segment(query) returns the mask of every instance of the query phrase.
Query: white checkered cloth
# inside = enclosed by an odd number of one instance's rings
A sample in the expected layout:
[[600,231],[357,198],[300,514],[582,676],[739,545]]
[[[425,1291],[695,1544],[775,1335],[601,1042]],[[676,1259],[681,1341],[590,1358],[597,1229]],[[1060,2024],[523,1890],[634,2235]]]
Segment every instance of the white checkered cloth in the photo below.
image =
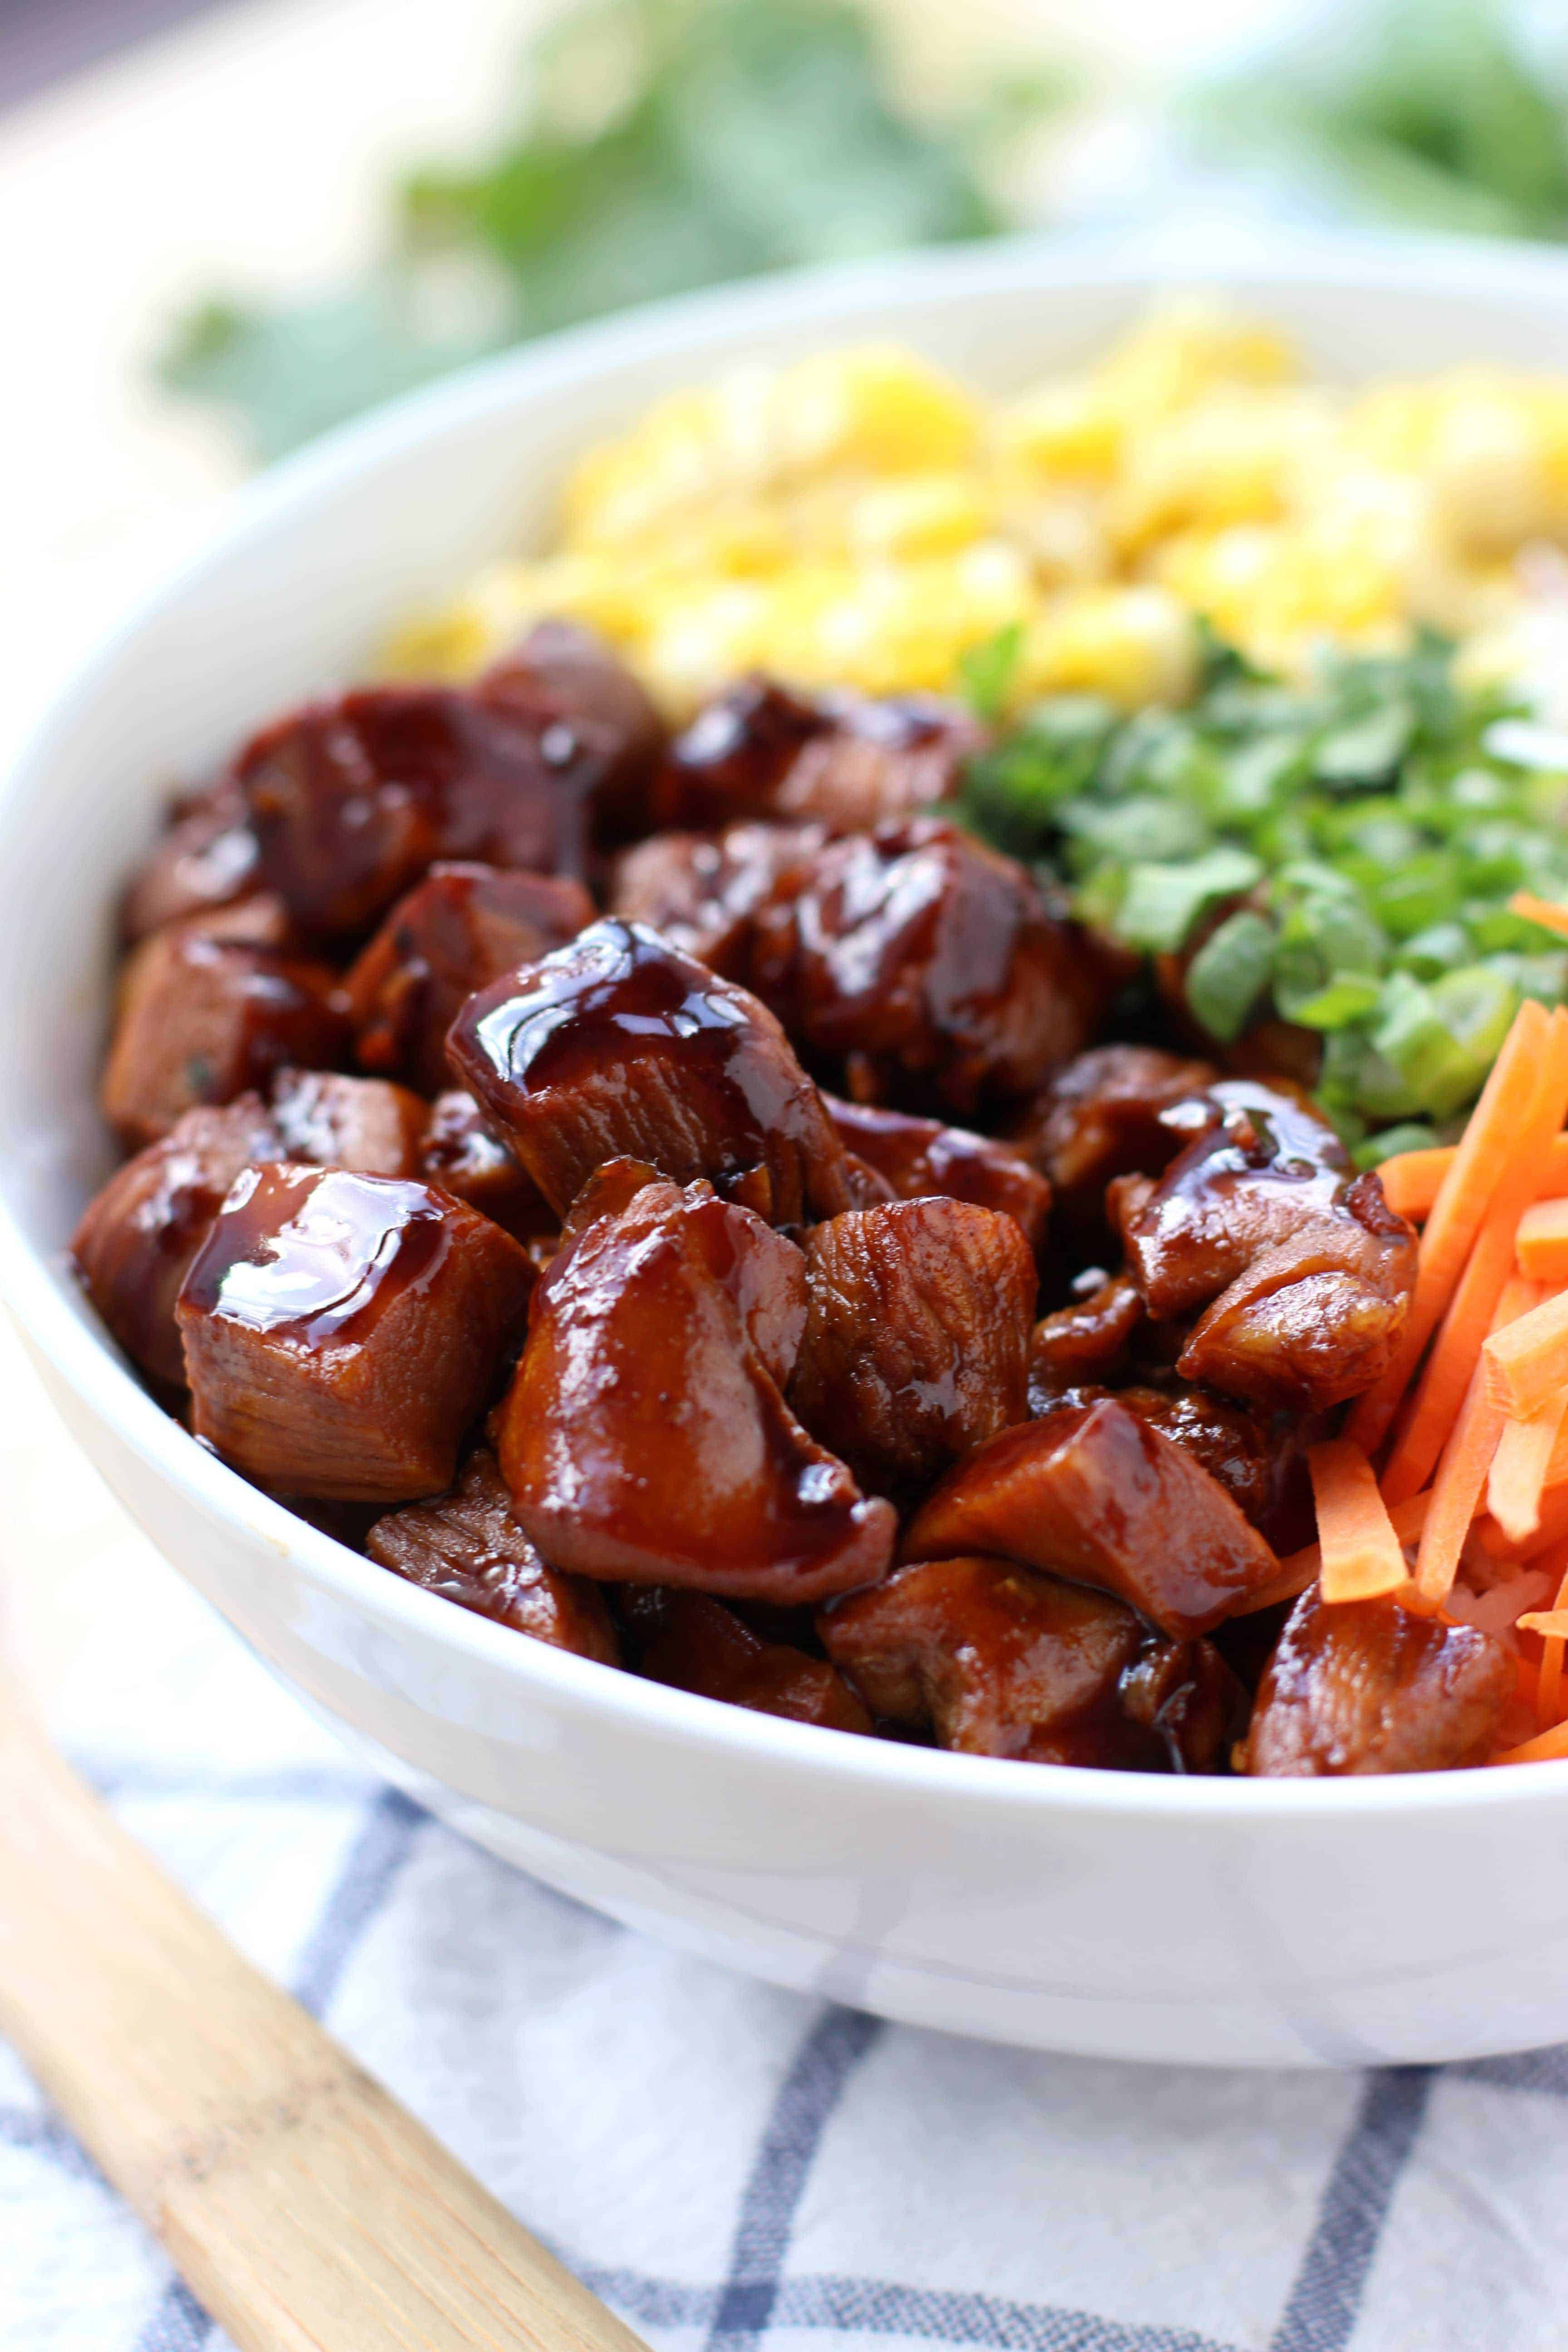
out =
[[[342,1761],[331,1742],[181,1591],[173,1623],[141,1623],[148,1650],[75,1752],[131,1827],[258,1962],[284,1980],[513,2210],[657,2347],[695,2352],[865,2352],[896,2340],[1037,2352],[1546,2352],[1568,2346],[1568,2296],[1555,2266],[1568,2244],[1568,2052],[1356,2076],[1159,2070],[1012,2052],[877,2022],[678,1957],[509,1871]],[[223,2352],[223,2339],[0,2044],[0,2343],[10,2352]]]

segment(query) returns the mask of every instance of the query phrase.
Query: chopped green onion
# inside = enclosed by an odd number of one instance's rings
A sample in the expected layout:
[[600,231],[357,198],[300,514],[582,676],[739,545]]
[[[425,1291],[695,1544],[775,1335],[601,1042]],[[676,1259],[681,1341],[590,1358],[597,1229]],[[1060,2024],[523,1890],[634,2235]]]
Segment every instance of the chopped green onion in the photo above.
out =
[[1129,868],[1116,928],[1126,943],[1155,953],[1178,951],[1200,918],[1223,898],[1247,891],[1260,880],[1264,870],[1259,858],[1239,848],[1219,846],[1200,856],[1168,864],[1137,862]]
[[1277,934],[1272,921],[1254,909],[1240,908],[1220,924],[1198,950],[1186,972],[1185,992],[1189,1007],[1201,1025],[1222,1043],[1230,1043],[1240,1035],[1269,982]]

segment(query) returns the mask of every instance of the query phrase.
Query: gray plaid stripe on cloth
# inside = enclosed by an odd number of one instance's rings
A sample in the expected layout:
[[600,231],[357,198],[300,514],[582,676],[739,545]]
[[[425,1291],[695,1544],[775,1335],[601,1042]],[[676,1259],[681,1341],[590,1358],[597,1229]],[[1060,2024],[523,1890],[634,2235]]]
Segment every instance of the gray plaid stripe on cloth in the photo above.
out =
[[[1056,2352],[1538,2352],[1568,2344],[1568,2303],[1552,2273],[1568,2210],[1568,2053],[1447,2067],[1305,2076],[1148,2069],[1011,2052],[893,2026],[751,1982],[670,1953],[494,1864],[394,1792],[323,1759],[238,1767],[89,1753],[81,1759],[128,1823],[261,1963],[281,1978],[581,2275],[658,2346],[679,2352],[773,2352],[909,2341]],[[226,2345],[0,2045],[0,2344],[24,2352],[223,2352]]]

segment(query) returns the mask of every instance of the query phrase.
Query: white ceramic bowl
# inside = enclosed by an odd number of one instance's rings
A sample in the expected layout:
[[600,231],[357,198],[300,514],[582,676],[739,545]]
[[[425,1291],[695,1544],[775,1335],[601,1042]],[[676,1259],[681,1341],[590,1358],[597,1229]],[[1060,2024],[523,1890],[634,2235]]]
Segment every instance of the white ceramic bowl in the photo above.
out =
[[402,403],[264,478],[232,507],[216,543],[94,654],[0,795],[0,1274],[28,1348],[72,1429],[142,1527],[281,1678],[436,1812],[551,1884],[693,1950],[898,2018],[1037,2046],[1148,2059],[1285,2064],[1430,2060],[1508,2050],[1568,2036],[1568,1764],[1400,1779],[1277,1784],[1143,1778],[959,1758],[810,1729],[663,1688],[534,1643],[414,1589],[316,1532],[208,1457],[142,1393],[61,1272],[59,1250],[110,1156],[92,1104],[105,1013],[110,905],[169,787],[285,702],[347,677],[397,615],[541,523],[566,458],[661,392],[742,355],[779,355],[868,333],[905,338],[964,374],[1000,387],[1088,357],[1163,284],[1196,277],[1288,326],[1328,374],[1376,376],[1479,359],[1568,368],[1568,262],[1522,250],[1307,243],[1192,255],[1143,243],[954,250],[701,297],[557,338]]

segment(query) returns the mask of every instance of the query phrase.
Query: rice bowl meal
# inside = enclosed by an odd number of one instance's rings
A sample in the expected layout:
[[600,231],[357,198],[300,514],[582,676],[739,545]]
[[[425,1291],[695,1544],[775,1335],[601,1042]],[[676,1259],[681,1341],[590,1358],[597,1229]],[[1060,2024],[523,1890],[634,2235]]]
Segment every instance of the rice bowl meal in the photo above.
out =
[[1419,1771],[1568,1754],[1568,778],[1542,679],[1564,638],[1568,383],[1483,371],[1346,392],[1306,383],[1268,327],[1188,309],[1155,316],[1089,370],[996,404],[893,346],[832,352],[671,396],[571,474],[552,551],[494,567],[397,633],[376,680],[274,718],[184,794],[122,899],[123,963],[102,1105],[128,1157],[81,1218],[73,1262],[105,1326],[195,1441],[389,1571],[535,1639],[697,1694],[851,1734],[1047,1764],[1272,1778]]

